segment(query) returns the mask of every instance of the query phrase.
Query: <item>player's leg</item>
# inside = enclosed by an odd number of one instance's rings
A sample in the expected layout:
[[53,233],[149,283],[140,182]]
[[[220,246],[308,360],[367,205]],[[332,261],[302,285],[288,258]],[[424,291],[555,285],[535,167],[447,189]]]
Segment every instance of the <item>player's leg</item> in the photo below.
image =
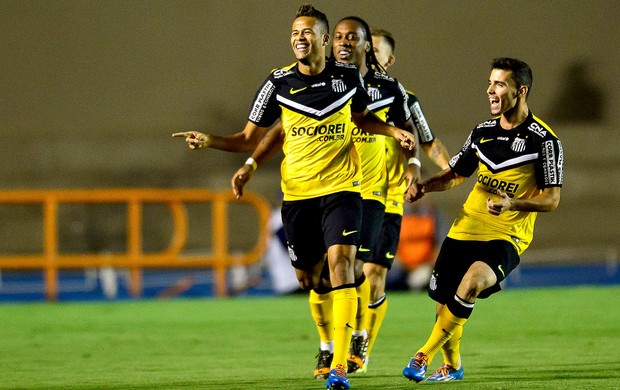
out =
[[[333,356],[334,337],[333,322],[333,294],[331,286],[320,286],[310,291],[309,296],[309,303],[311,314],[319,334],[320,342],[319,351],[317,355],[317,364],[313,374],[315,379],[327,379],[330,369]],[[323,268],[323,275],[329,277],[329,268],[326,262]],[[321,280],[325,279],[321,276]]]
[[368,333],[366,327],[368,320],[368,307],[370,300],[370,295],[372,287],[368,278],[363,275],[364,263],[372,259],[376,245],[381,233],[382,224],[385,213],[385,206],[382,202],[372,199],[362,199],[362,219],[359,245],[357,253],[356,270],[356,277],[360,274],[365,283],[359,283],[360,279],[356,279],[358,298],[358,311],[355,328],[353,333],[349,350],[348,365],[348,372],[366,372],[366,367],[368,339]]

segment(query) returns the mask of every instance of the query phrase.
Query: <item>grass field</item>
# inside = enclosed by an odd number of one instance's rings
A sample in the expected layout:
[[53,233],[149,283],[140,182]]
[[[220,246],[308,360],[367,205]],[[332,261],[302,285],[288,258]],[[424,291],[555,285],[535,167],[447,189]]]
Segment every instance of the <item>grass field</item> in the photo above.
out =
[[[0,306],[0,389],[324,389],[324,382],[312,380],[318,336],[311,320],[305,295],[279,298],[257,298],[42,304],[4,304]],[[447,389],[620,389],[620,286],[546,289],[509,290],[477,303],[472,317],[466,325],[462,346],[465,381],[446,384],[416,384],[403,378],[401,372],[411,355],[426,339],[434,320],[434,303],[423,293],[393,293],[389,295],[389,311],[372,357],[367,374],[351,376],[352,389],[400,389],[441,387]],[[441,363],[439,356],[431,365],[431,372]]]

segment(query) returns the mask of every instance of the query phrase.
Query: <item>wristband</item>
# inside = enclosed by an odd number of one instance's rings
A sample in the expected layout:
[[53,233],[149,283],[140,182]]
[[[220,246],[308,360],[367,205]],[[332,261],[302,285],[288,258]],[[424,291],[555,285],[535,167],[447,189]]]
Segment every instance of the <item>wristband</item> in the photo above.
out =
[[409,159],[408,162],[409,165],[415,165],[419,167],[421,167],[421,163],[419,159],[415,157],[413,157]]
[[250,157],[246,160],[245,165],[251,165],[253,168],[253,170],[257,170],[257,164],[255,160],[251,157]]

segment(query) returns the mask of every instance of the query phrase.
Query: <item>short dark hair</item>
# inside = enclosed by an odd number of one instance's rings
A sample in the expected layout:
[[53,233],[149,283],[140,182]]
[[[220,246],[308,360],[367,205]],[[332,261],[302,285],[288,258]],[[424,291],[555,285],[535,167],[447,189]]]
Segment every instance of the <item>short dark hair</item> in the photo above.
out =
[[492,69],[499,69],[513,72],[512,73],[512,77],[519,89],[522,86],[527,86],[528,88],[527,96],[529,96],[533,80],[532,70],[528,64],[520,60],[507,57],[500,57],[492,60],[491,65]]
[[329,34],[329,24],[326,14],[316,9],[313,5],[309,4],[303,4],[298,10],[295,16],[295,19],[302,17],[311,17],[316,18],[321,29],[321,34]]
[[390,32],[386,30],[382,29],[372,29],[371,32],[372,36],[380,37],[385,39],[388,44],[393,52],[395,51],[395,40]]

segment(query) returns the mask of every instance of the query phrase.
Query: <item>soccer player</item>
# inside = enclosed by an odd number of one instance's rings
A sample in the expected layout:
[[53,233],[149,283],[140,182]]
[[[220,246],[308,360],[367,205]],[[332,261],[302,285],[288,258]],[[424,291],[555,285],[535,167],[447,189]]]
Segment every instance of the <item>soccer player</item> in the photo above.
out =
[[[409,132],[387,124],[369,111],[367,104],[368,98],[358,70],[354,66],[326,61],[326,47],[329,43],[329,28],[326,15],[309,5],[304,5],[299,10],[293,22],[290,42],[298,62],[290,66],[274,70],[264,82],[255,97],[246,127],[258,127],[262,133],[277,120],[281,121],[282,148],[284,155],[281,167],[283,197],[282,214],[291,260],[301,287],[307,289],[329,286],[333,289],[332,305],[334,337],[334,354],[326,386],[335,389],[348,389],[347,354],[357,307],[357,294],[354,287],[354,265],[361,226],[361,205],[360,186],[362,177],[359,156],[353,144],[353,126],[361,127],[369,132],[395,137],[405,148],[412,148],[416,140]],[[232,178],[233,192],[239,197],[256,168],[270,155],[269,138],[264,138],[252,156]],[[328,285],[322,279],[325,261],[329,267]]]
[[[385,213],[382,223],[380,237],[373,250],[372,256],[364,263],[364,273],[369,281],[370,287],[370,296],[365,327],[368,335],[364,365],[356,372],[365,372],[373,347],[387,311],[388,304],[385,292],[387,273],[392,266],[397,249],[404,209],[404,196],[408,183],[419,179],[420,160],[414,155],[408,159],[401,147],[386,137],[385,141],[387,152],[386,156],[388,179],[388,186]],[[407,91],[408,104],[418,137],[418,143],[427,155],[439,168],[444,169],[448,167],[449,155],[445,147],[432,131],[424,114],[418,99],[412,92]],[[376,58],[381,66],[386,70],[393,65],[396,59],[394,55],[395,41],[390,32],[376,28],[372,33],[373,46]],[[409,180],[402,180],[406,166],[417,170],[412,170],[413,178],[408,173]]]
[[527,101],[532,85],[532,71],[526,63],[514,58],[497,58],[492,61],[487,91],[492,118],[477,125],[471,132],[460,152],[450,160],[448,168],[427,180],[410,186],[406,195],[407,201],[415,201],[429,192],[447,190],[460,184],[477,170],[477,178],[473,188],[453,224],[440,250],[430,281],[429,296],[437,302],[435,324],[428,339],[403,370],[404,376],[417,382],[424,380],[427,369],[436,353],[441,349],[443,356],[443,365],[425,381],[432,382],[460,380],[464,375],[460,354],[460,342],[464,325],[472,313],[477,298],[485,298],[501,290],[500,283],[519,263],[519,256],[529,245],[533,237],[534,222],[539,212],[551,212],[558,206],[563,178],[563,153],[561,143],[552,130],[529,110]]
[[[353,131],[353,139],[361,160],[362,172],[361,194],[362,198],[362,224],[356,262],[356,288],[358,296],[358,310],[348,358],[348,373],[364,369],[368,338],[366,328],[366,316],[371,287],[362,271],[365,262],[371,258],[373,249],[379,238],[384,214],[387,188],[387,176],[385,146],[386,137],[370,133],[357,126]],[[368,107],[383,120],[413,133],[414,127],[407,104],[407,97],[404,87],[397,81],[387,76],[377,60],[373,47],[370,28],[364,20],[354,15],[342,19],[336,24],[333,34],[332,57],[336,61],[356,66],[362,76],[371,102]],[[325,354],[323,348],[325,344],[323,330],[332,324],[324,314],[329,306],[329,294],[322,294],[314,289],[310,294],[311,310],[321,336],[321,354]],[[320,358],[314,376],[321,375]],[[417,153],[416,148],[406,151],[413,156]],[[408,176],[410,180],[418,174],[412,171]]]

